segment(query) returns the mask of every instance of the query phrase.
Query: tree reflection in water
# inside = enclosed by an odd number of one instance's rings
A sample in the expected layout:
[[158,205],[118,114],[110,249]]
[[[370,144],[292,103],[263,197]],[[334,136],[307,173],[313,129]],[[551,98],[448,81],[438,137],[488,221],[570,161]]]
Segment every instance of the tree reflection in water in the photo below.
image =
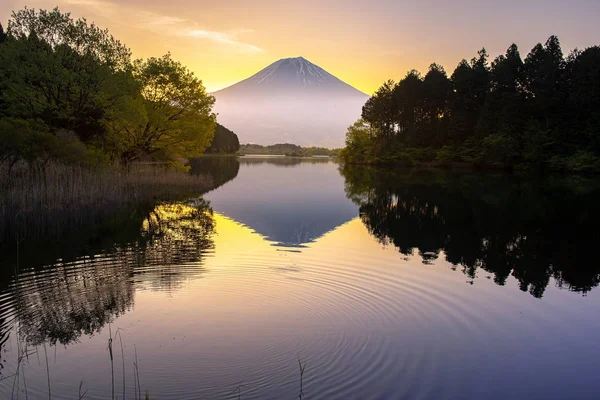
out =
[[205,253],[213,248],[213,237],[215,226],[212,211],[207,201],[200,199],[184,203],[165,203],[154,206],[139,223],[136,231],[126,230],[129,234],[105,248],[96,248],[92,253],[87,245],[80,250],[81,254],[91,254],[68,260],[62,259],[49,265],[21,269],[16,276],[0,293],[3,300],[0,305],[0,340],[6,341],[10,331],[18,324],[20,338],[31,345],[52,344],[68,344],[76,341],[83,335],[92,335],[120,315],[132,308],[136,289],[140,287],[168,291],[177,289],[185,280],[203,273],[201,262]]
[[346,181],[346,195],[360,206],[360,218],[373,236],[386,245],[394,245],[403,255],[412,255],[416,249],[426,265],[438,258],[443,251],[446,260],[456,268],[461,268],[473,284],[479,269],[489,272],[497,284],[504,285],[511,274],[518,280],[520,289],[540,299],[552,277],[560,287],[583,293],[590,291],[600,283],[600,266],[589,254],[599,243],[597,226],[600,221],[600,188],[597,182],[581,178],[560,178],[535,179],[505,175],[457,174],[436,172],[388,172],[365,168],[343,167],[341,171]]

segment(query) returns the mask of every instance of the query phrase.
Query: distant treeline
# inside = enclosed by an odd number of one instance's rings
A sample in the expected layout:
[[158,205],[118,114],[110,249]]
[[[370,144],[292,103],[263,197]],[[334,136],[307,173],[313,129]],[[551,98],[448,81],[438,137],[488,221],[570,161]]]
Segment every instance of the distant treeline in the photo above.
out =
[[51,162],[82,165],[95,165],[111,162],[128,163],[134,161],[168,161],[179,164],[185,158],[201,155],[212,140],[215,127],[214,98],[207,94],[202,82],[187,69],[168,54],[162,57],[143,60],[132,60],[130,50],[108,33],[83,19],[75,20],[56,8],[52,11],[25,9],[12,13],[6,32],[0,25],[0,165],[8,165],[8,169],[20,162],[26,162],[31,167],[41,167]]
[[339,155],[339,149],[332,149],[317,147],[302,147],[298,145],[287,143],[282,144],[277,144],[265,146],[254,144],[245,144],[240,146],[239,153],[243,155],[246,154],[275,155],[282,155],[298,157],[327,156],[335,156]]
[[557,36],[551,36],[544,45],[538,43],[523,61],[516,45],[511,45],[505,55],[500,55],[490,64],[484,48],[470,61],[462,60],[449,78],[442,66],[433,63],[425,76],[413,70],[397,83],[391,80],[384,83],[364,105],[361,119],[348,130],[342,158],[349,163],[396,163],[408,165],[421,162],[442,164],[465,163],[474,165],[510,168],[523,167],[553,170],[588,171],[600,171],[600,47],[594,46],[582,51],[575,49],[565,58]]

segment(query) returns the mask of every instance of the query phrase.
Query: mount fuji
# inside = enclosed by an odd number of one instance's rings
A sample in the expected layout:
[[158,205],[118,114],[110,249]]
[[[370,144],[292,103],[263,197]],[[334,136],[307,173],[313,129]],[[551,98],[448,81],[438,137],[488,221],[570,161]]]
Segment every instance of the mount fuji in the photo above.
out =
[[215,110],[218,122],[235,131],[242,143],[253,143],[265,145],[280,143],[292,143],[305,146],[342,147],[347,127],[360,117],[362,107],[369,96],[342,81],[318,66],[301,57],[282,59],[273,63],[254,75],[231,86],[213,93],[216,99]]

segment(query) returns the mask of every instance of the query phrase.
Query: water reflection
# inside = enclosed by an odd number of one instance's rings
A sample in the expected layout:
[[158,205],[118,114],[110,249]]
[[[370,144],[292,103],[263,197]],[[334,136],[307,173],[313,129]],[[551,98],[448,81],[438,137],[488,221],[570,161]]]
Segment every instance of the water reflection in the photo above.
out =
[[240,163],[237,157],[231,156],[205,156],[203,157],[191,159],[188,163],[191,173],[199,175],[206,175],[212,180],[213,188],[218,187],[236,178],[238,174],[240,166]]
[[[92,335],[106,324],[133,307],[135,290],[142,288],[169,291],[179,288],[185,280],[203,273],[202,261],[206,253],[213,248],[213,237],[215,226],[212,212],[207,201],[196,200],[184,203],[166,203],[155,206],[142,220],[138,220],[137,230],[125,229],[120,232],[120,236],[112,236],[114,241],[106,247],[72,249],[73,254],[86,254],[70,260],[63,258],[48,265],[29,265],[16,273],[14,279],[0,289],[0,340],[7,341],[8,330],[18,321],[21,338],[33,346],[47,343],[53,345],[59,343],[64,345],[75,342],[83,335]],[[107,227],[101,233],[108,234]]]
[[250,166],[254,165],[267,164],[283,167],[292,167],[300,165],[321,164],[333,164],[335,161],[327,157],[301,158],[297,157],[277,156],[245,156],[238,158],[241,164]]
[[[0,283],[0,341],[5,369],[0,377],[0,398],[25,397],[23,382],[13,378],[19,367],[19,339],[41,345],[40,364],[34,354],[25,364],[29,399],[48,398],[50,375],[53,398],[75,398],[81,380],[90,399],[133,398],[132,367],[136,353],[140,355],[142,391],[149,390],[151,398],[169,399],[228,398],[258,399],[299,397],[298,355],[306,364],[302,392],[309,399],[394,398],[476,399],[537,398],[594,398],[600,322],[596,317],[600,291],[589,291],[598,284],[598,271],[590,256],[598,234],[589,231],[597,220],[597,190],[587,181],[534,181],[502,176],[382,173],[364,169],[342,170],[330,162],[286,164],[284,168],[270,160],[207,159],[198,173],[211,174],[224,186],[207,194],[208,201],[167,202],[128,209],[59,242],[22,244],[19,273],[12,277],[16,258],[2,258],[4,280]],[[114,370],[106,343],[118,328],[123,337],[124,355],[114,346]],[[49,343],[50,373],[46,371],[45,348]],[[557,285],[589,295],[585,297],[553,287]],[[121,365],[125,365],[126,383],[121,383]],[[472,286],[467,286],[463,275],[451,269],[463,270]],[[518,291],[519,286],[544,300]],[[225,168],[222,176],[210,168]]]
[[600,189],[597,184],[586,180],[561,178],[536,180],[500,175],[486,175],[415,172],[395,173],[363,169],[346,168],[342,170],[346,181],[346,193],[360,208],[360,217],[367,228],[382,244],[395,246],[403,255],[411,255],[416,249],[426,264],[438,258],[443,250],[445,259],[464,272],[473,282],[479,269],[492,273],[497,284],[504,285],[511,274],[518,280],[520,289],[541,298],[552,276],[558,286],[585,293],[597,286],[600,280],[600,265],[590,257],[590,250],[597,246],[599,238],[596,227],[600,219]]
[[211,201],[216,211],[226,215],[250,227],[270,241],[281,247],[301,248],[314,241],[326,233],[356,217],[358,212],[357,206],[345,197],[343,181],[340,177],[337,164],[328,159],[302,159],[286,157],[240,157],[239,162],[244,166],[236,179],[207,194],[206,198]]

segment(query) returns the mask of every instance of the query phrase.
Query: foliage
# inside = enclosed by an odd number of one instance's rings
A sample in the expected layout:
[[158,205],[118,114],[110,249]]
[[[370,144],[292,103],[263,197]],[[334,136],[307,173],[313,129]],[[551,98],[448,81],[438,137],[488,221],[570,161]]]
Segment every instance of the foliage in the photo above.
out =
[[372,138],[376,133],[377,128],[369,126],[364,120],[358,120],[355,124],[348,128],[346,135],[346,146],[341,153],[341,157],[346,160],[353,163],[365,163],[371,158],[372,148]]
[[207,153],[222,153],[231,154],[235,153],[240,149],[240,145],[239,140],[236,134],[232,131],[217,123],[215,129],[214,136],[212,140],[211,145],[204,151]]
[[391,80],[386,81],[365,104],[362,111],[362,119],[348,129],[346,147],[342,152],[343,160],[350,163],[425,162],[440,165],[463,163],[478,166],[510,168],[529,168],[586,172],[600,172],[600,68],[600,47],[596,46],[581,51],[575,50],[568,57],[564,57],[558,38],[552,35],[544,44],[537,44],[523,61],[516,45],[512,44],[503,55],[499,56],[489,64],[486,49],[481,49],[471,61],[462,60],[449,78],[442,67],[433,63],[424,77],[417,71],[413,70],[397,83]]
[[56,8],[51,11],[26,9],[12,13],[6,34],[0,26],[0,121],[2,141],[0,145],[0,164],[4,162],[13,165],[20,161],[41,165],[54,161],[82,165],[93,165],[111,160],[119,160],[126,163],[136,160],[158,160],[175,162],[187,157],[200,155],[211,142],[214,130],[215,116],[211,111],[215,99],[207,94],[201,81],[168,54],[160,58],[131,61],[130,50],[108,33],[83,19],[75,19]]
[[136,60],[133,66],[133,75],[140,86],[140,96],[131,99],[127,107],[117,108],[113,117],[114,123],[110,124],[110,139],[126,161],[145,159],[174,159],[178,157],[193,157],[201,155],[210,143],[214,134],[215,116],[211,111],[215,98],[207,94],[202,82],[181,64],[171,59],[170,53],[160,58],[150,58],[144,61]]
[[69,47],[79,54],[84,55],[90,55],[102,63],[116,68],[125,69],[129,66],[131,54],[128,48],[122,44],[106,31],[101,29],[94,24],[88,24],[85,18],[73,20],[69,13],[61,13],[57,7],[50,11],[25,8],[12,13],[8,26],[8,34],[16,39],[27,39],[33,34],[42,42],[48,45],[53,49],[57,47]]

